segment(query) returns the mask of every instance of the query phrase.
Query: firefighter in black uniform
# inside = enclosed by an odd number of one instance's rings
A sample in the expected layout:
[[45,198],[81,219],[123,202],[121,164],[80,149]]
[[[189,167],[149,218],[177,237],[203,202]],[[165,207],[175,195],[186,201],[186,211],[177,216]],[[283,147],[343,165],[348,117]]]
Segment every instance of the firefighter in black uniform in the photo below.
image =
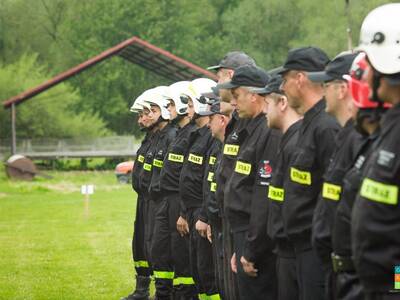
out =
[[364,163],[361,184],[352,212],[352,246],[355,266],[365,293],[365,299],[399,299],[400,279],[400,214],[399,192],[400,180],[400,145],[399,141],[400,123],[400,66],[399,51],[400,21],[398,17],[400,13],[400,3],[380,6],[368,14],[361,27],[360,42],[360,49],[366,52],[369,64],[364,76],[372,91],[372,99],[389,103],[394,106],[386,112],[381,125],[381,131],[378,140],[374,143],[373,150]]
[[137,194],[136,213],[134,224],[134,232],[132,242],[132,253],[134,265],[136,272],[136,287],[133,293],[121,299],[124,300],[144,300],[149,298],[149,294],[150,276],[152,272],[145,254],[144,243],[144,228],[145,224],[144,215],[144,202],[143,195],[144,191],[139,189],[139,175],[142,169],[144,161],[144,155],[147,151],[154,137],[155,120],[153,118],[150,105],[143,101],[149,91],[149,89],[137,98],[131,108],[131,111],[139,114],[138,122],[142,131],[147,132],[137,152],[132,173],[132,187]]
[[208,165],[207,165],[205,174],[207,174],[204,179],[205,183],[203,185],[205,197],[204,206],[204,214],[201,220],[208,223],[207,232],[207,237],[212,244],[215,270],[216,283],[222,299],[228,299],[224,292],[223,270],[223,266],[224,262],[223,258],[222,221],[222,211],[223,209],[217,201],[215,191],[216,193],[216,184],[215,173],[221,158],[226,126],[228,125],[233,109],[230,103],[217,101],[211,105],[210,112],[209,111],[210,120],[208,125],[211,131],[214,141],[209,153]]
[[150,219],[154,220],[152,225],[153,229],[150,246],[150,258],[153,270],[153,274],[155,279],[156,295],[156,299],[171,299],[174,275],[174,273],[163,268],[169,263],[170,258],[159,254],[159,248],[160,241],[165,237],[155,233],[159,228],[164,213],[165,199],[161,191],[160,180],[160,174],[169,144],[175,139],[178,129],[174,120],[167,122],[172,118],[167,108],[169,101],[165,99],[164,95],[168,92],[168,87],[156,95],[144,100],[150,104],[152,109],[160,111],[160,121],[158,139],[153,151],[152,170],[149,186],[149,198],[151,210],[148,213],[152,215]]
[[266,234],[268,207],[267,195],[269,181],[272,174],[272,165],[276,157],[276,152],[279,141],[279,133],[268,129],[265,118],[266,104],[263,96],[256,94],[252,89],[263,87],[267,84],[269,77],[265,71],[257,67],[251,66],[245,66],[237,68],[231,81],[217,86],[221,88],[227,88],[232,89],[233,99],[231,103],[236,109],[240,117],[249,119],[248,124],[238,132],[238,137],[240,148],[237,154],[234,171],[228,179],[225,188],[224,209],[233,233],[234,254],[232,260],[232,270],[237,273],[240,299],[276,299],[276,288],[275,257],[272,251],[272,243]]
[[327,102],[326,112],[330,114],[336,118],[342,128],[336,136],[336,147],[334,151],[328,168],[324,175],[324,182],[314,215],[313,226],[313,245],[323,264],[326,275],[326,299],[335,299],[334,277],[331,260],[332,246],[331,242],[333,222],[337,205],[339,202],[344,174],[351,168],[361,142],[361,136],[355,129],[353,125],[352,114],[352,97],[347,83],[343,76],[349,74],[349,71],[356,54],[350,53],[345,53],[339,55],[330,62],[326,67],[325,71],[321,72],[309,73],[309,79],[314,82],[324,83],[326,104]]
[[313,47],[304,47],[291,50],[284,65],[280,71],[283,77],[282,88],[288,98],[289,105],[304,116],[299,132],[299,136],[296,145],[296,150],[289,163],[289,179],[285,187],[285,200],[289,203],[282,207],[282,212],[284,223],[289,239],[294,244],[300,294],[300,298],[310,300],[319,300],[324,298],[324,271],[321,263],[312,247],[311,240],[313,215],[322,186],[323,176],[328,167],[335,144],[335,136],[339,129],[337,121],[325,112],[325,100],[323,96],[324,92],[322,84],[314,83],[309,80],[307,72],[314,72],[323,71],[329,59],[321,49]]
[[293,244],[289,240],[284,227],[282,219],[282,206],[288,203],[285,201],[284,182],[288,177],[288,164],[294,151],[298,136],[298,132],[301,124],[301,116],[292,108],[288,104],[287,98],[280,89],[282,82],[282,77],[276,74],[270,81],[263,91],[266,95],[266,100],[268,104],[267,119],[269,128],[280,130],[283,135],[277,153],[277,160],[274,172],[268,192],[268,197],[270,201],[268,224],[268,233],[275,245],[275,251],[277,258],[278,300],[292,300],[299,299],[299,291],[296,272],[296,263]]
[[[220,207],[223,207],[224,197],[224,192],[225,184],[227,179],[233,171],[236,156],[240,146],[237,137],[237,131],[247,123],[248,119],[240,119],[236,111],[233,111],[231,121],[227,126],[225,133],[223,152],[221,156],[221,160],[218,164],[215,171],[216,185],[216,196]],[[223,253],[223,269],[215,273],[223,275],[222,281],[224,282],[224,289],[223,293],[226,299],[234,300],[239,298],[237,282],[235,274],[231,270],[231,258],[233,254],[231,232],[228,221],[221,210],[222,224],[222,232],[217,236],[221,236],[223,248],[218,252]],[[218,83],[223,83],[231,80],[236,69],[241,66],[248,65],[255,66],[255,61],[245,53],[237,51],[226,53],[226,56],[222,59],[218,65],[209,68],[217,71]],[[222,102],[230,103],[232,96],[230,89],[219,89],[217,92],[220,97]],[[214,236],[218,235],[215,232]]]
[[176,228],[176,222],[179,216],[180,210],[179,183],[179,178],[185,156],[188,149],[188,138],[192,131],[196,129],[195,123],[191,122],[187,112],[187,104],[183,103],[180,97],[181,94],[186,92],[189,86],[190,82],[186,81],[180,81],[169,86],[168,93],[164,96],[169,102],[168,109],[175,124],[179,126],[176,138],[171,142],[165,155],[162,168],[159,176],[159,184],[161,197],[160,208],[157,212],[155,223],[152,248],[152,254],[155,260],[159,262],[154,268],[169,278],[173,278],[173,298],[177,300],[182,299],[194,299],[197,294],[190,271],[189,264],[189,257],[188,238],[180,236]]
[[[356,158],[352,162],[350,170],[344,175],[340,198],[336,211],[332,233],[332,244],[333,248],[332,259],[332,263],[335,276],[333,281],[334,285],[336,299],[350,299],[359,300],[364,299],[362,288],[352,260],[351,239],[351,213],[360,183],[365,160],[370,154],[373,147],[373,143],[377,138],[379,134],[379,122],[384,109],[374,102],[369,99],[370,92],[367,83],[361,81],[360,77],[366,69],[367,64],[364,53],[358,55],[353,65],[351,78],[347,77],[352,94],[354,98],[353,118],[355,121],[355,127],[360,133],[362,137],[361,143],[356,154]],[[363,87],[364,91],[359,87]]]
[[[143,212],[145,224],[144,225],[144,245],[143,245],[146,258],[151,268],[152,266],[151,248],[154,220],[154,206],[154,202],[151,198],[149,191],[150,184],[152,179],[153,165],[156,153],[157,147],[160,137],[161,130],[165,128],[168,124],[168,119],[164,119],[160,107],[157,105],[149,105],[151,106],[150,110],[154,120],[155,120],[153,138],[146,153],[142,156],[144,156],[143,166],[139,174],[139,187],[141,191],[143,191]],[[150,91],[145,97],[143,101],[149,104],[151,104],[144,100],[156,99],[160,99],[168,87],[162,86],[151,89]],[[166,117],[165,112],[164,113],[164,117]]]
[[[196,229],[196,223],[203,206],[203,182],[205,167],[207,160],[207,153],[211,146],[213,140],[210,132],[207,126],[209,117],[201,115],[208,110],[207,98],[201,95],[204,93],[211,92],[211,87],[215,86],[216,83],[209,79],[201,78],[192,81],[187,96],[189,114],[197,125],[197,130],[193,131],[189,138],[189,149],[184,161],[180,177],[180,193],[182,208],[180,218],[177,223],[178,230],[182,234],[186,234],[189,230],[189,242],[190,262],[191,272],[198,290],[200,299],[220,299],[214,276],[212,250],[211,245],[205,236],[201,236]],[[183,229],[180,223],[184,219],[188,226]]]

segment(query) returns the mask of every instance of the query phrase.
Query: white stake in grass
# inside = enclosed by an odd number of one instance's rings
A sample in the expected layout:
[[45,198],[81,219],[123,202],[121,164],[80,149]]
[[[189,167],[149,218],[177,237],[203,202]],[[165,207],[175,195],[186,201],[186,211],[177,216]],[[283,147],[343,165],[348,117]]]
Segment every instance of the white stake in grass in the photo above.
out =
[[81,194],[83,194],[85,196],[84,201],[84,213],[85,217],[88,217],[89,215],[89,199],[91,194],[94,194],[94,185],[82,185],[81,188]]

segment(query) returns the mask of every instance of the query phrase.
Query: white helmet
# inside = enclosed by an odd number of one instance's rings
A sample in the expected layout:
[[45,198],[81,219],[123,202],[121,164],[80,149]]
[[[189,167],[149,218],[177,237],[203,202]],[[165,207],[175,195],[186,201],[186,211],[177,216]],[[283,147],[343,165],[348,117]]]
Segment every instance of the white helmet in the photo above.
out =
[[166,86],[159,86],[150,90],[149,94],[146,94],[144,98],[144,102],[148,103],[151,105],[155,105],[159,107],[161,111],[161,115],[162,119],[167,120],[171,119],[170,118],[170,113],[167,108],[168,104],[169,104],[168,100],[165,99],[164,95],[168,93],[168,87]]
[[130,109],[130,111],[134,113],[138,113],[142,111],[145,107],[146,108],[150,110],[150,104],[144,101],[144,97],[145,98],[147,94],[149,94],[152,89],[148,89],[150,90],[147,90],[137,97],[134,102]]
[[400,3],[389,4],[383,5],[371,11],[364,20],[360,32],[360,44],[357,49],[366,52],[369,60],[373,67],[382,74],[394,74],[400,72]]
[[212,93],[212,87],[216,86],[216,82],[210,79],[206,78],[199,78],[190,82],[190,84],[187,91],[181,94],[189,97],[193,102],[194,109],[195,113],[201,115],[209,110],[209,106],[207,102],[208,99],[201,94]]
[[189,81],[180,81],[170,85],[167,93],[164,95],[165,99],[169,100],[173,100],[175,105],[176,109],[178,115],[185,115],[187,112],[187,103],[182,102],[181,95],[181,94],[186,92],[188,90],[190,83]]

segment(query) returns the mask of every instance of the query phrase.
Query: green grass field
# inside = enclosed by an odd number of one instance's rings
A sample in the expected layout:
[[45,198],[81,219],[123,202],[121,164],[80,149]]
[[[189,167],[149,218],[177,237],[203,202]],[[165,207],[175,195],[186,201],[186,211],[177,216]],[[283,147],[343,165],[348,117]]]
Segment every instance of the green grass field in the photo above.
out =
[[[0,299],[118,299],[131,291],[134,283],[134,272],[131,256],[131,240],[136,197],[129,185],[121,185],[117,183],[113,172],[49,172],[53,179],[37,179],[32,182],[18,182],[8,180],[0,166]],[[95,193],[91,196],[88,217],[84,212],[84,201],[79,189],[82,184],[95,184]]]

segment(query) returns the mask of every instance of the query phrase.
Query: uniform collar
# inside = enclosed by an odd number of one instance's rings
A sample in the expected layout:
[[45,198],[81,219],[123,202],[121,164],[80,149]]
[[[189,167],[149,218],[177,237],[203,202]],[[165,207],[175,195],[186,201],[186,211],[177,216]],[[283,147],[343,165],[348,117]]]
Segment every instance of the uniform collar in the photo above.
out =
[[381,139],[382,137],[387,135],[398,122],[398,121],[400,117],[400,104],[397,104],[394,106],[385,113],[381,121]]
[[204,127],[199,128],[196,130],[197,132],[200,136],[204,136],[209,130],[209,129],[207,125],[202,126]]
[[244,130],[246,130],[248,134],[252,134],[258,125],[262,122],[266,122],[265,114],[263,113],[261,113],[254,118],[250,119],[248,124],[245,126]]
[[339,146],[343,143],[349,134],[350,132],[354,130],[353,122],[354,121],[350,118],[346,123],[344,127],[340,130],[336,136],[336,144]]
[[302,124],[303,124],[302,128],[302,132],[304,132],[310,123],[311,123],[315,116],[322,112],[321,111],[325,110],[326,104],[325,98],[323,98],[320,100],[311,108],[304,114],[304,116]]
[[281,141],[281,145],[284,146],[291,137],[294,134],[298,131],[302,123],[302,120],[300,119],[291,125],[283,135]]

